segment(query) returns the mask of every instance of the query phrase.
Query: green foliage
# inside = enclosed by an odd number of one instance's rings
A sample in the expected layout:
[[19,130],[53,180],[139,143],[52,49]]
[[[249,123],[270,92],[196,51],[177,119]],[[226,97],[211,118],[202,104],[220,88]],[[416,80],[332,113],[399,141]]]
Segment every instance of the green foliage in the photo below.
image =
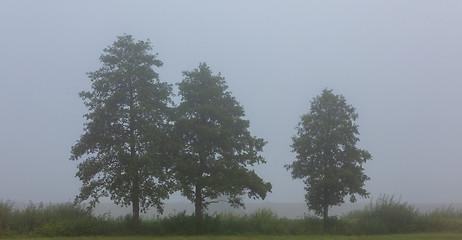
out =
[[302,116],[297,129],[297,135],[293,137],[292,149],[296,153],[297,160],[290,165],[286,165],[286,169],[291,171],[293,178],[304,179],[306,193],[305,198],[309,209],[327,219],[329,207],[344,203],[345,196],[350,195],[350,201],[354,203],[356,194],[366,198],[368,194],[364,187],[364,182],[369,179],[363,172],[362,164],[371,158],[369,152],[357,148],[356,144],[359,140],[358,126],[355,122],[358,116],[353,107],[347,104],[345,98],[341,95],[334,95],[331,90],[324,89],[321,95],[312,100],[310,112]]
[[50,212],[45,209],[45,205],[41,202],[38,206],[32,203],[28,203],[30,204],[24,209],[20,215],[19,221],[21,221],[16,225],[20,228],[18,230],[21,232],[31,232],[43,224],[47,222],[47,217],[51,217]]
[[248,223],[251,232],[254,231],[255,233],[272,235],[275,234],[280,235],[289,233],[289,231],[283,223],[284,219],[279,219],[276,214],[269,209],[259,209],[248,216]]
[[82,217],[78,217],[73,219],[61,219],[54,221],[50,221],[37,228],[36,233],[41,236],[53,237],[60,236],[83,236],[96,235],[109,232],[109,229],[107,224],[100,220],[95,218]]
[[[256,235],[247,235],[231,236],[217,235],[195,236],[167,236],[157,237],[136,235],[130,236],[101,236],[81,237],[73,238],[65,237],[43,238],[34,238],[37,240],[68,240],[72,239],[85,240],[150,240],[154,239],[159,240],[443,240],[458,240],[462,239],[462,234],[448,233],[419,233],[417,234],[402,234],[370,236],[334,236],[326,234],[327,235],[317,235],[305,236],[307,235],[295,236],[286,235],[280,236]],[[29,240],[29,237],[15,237],[16,240]]]
[[0,229],[6,229],[8,225],[6,224],[11,221],[13,209],[13,202],[11,201],[6,201],[0,200]]
[[[408,233],[421,232],[462,232],[462,219],[457,211],[450,207],[436,210],[425,214],[420,214],[405,203],[401,203],[392,197],[383,196],[362,210],[352,212],[341,218],[329,217],[326,222],[321,217],[309,216],[299,219],[293,219],[279,218],[275,213],[268,209],[260,209],[250,214],[238,215],[228,213],[203,216],[203,234],[214,235],[320,235],[324,234],[337,235],[359,235]],[[101,235],[112,236],[149,235],[153,236],[176,235],[196,235],[196,219],[194,215],[187,215],[185,211],[165,217],[142,221],[135,231],[131,216],[115,219],[101,218],[92,216],[86,209],[69,203],[49,205],[40,204],[36,205],[32,204],[21,210],[13,209],[13,202],[0,202],[0,216],[2,216],[2,227],[0,231],[0,237],[13,237],[20,235],[32,237],[37,236],[55,237],[64,236],[80,236]]]
[[163,230],[165,234],[171,234],[175,233],[181,235],[193,235],[196,231],[195,218],[196,217],[187,215],[186,212],[181,212],[175,215],[171,215],[165,219],[163,220],[161,225]]
[[323,220],[317,217],[311,216],[304,216],[306,217],[302,219],[299,224],[301,224],[301,228],[298,229],[298,231],[301,231],[301,234],[322,234],[323,232]]
[[431,212],[427,214],[428,217],[435,218],[454,219],[462,219],[462,209],[457,210],[451,205],[450,205],[447,207],[438,208]]
[[158,75],[152,68],[162,66],[162,61],[157,59],[157,55],[151,54],[152,47],[150,42],[140,41],[136,42],[131,35],[123,35],[111,46],[105,49],[100,58],[103,66],[98,70],[87,74],[92,82],[92,90],[87,92],[81,92],[80,95],[89,111],[85,116],[86,120],[84,133],[72,148],[71,160],[77,160],[83,157],[86,159],[78,165],[78,171],[76,175],[83,183],[76,201],[80,202],[90,199],[90,207],[97,203],[100,197],[109,197],[117,204],[125,206],[132,205],[134,219],[138,220],[139,212],[153,206],[162,211],[163,204],[161,200],[167,198],[172,191],[170,177],[168,169],[168,154],[170,145],[168,135],[171,109],[167,105],[171,103],[171,86],[159,80]]
[[11,236],[13,233],[11,229],[10,230],[10,225],[12,221],[14,216],[12,215],[14,214],[13,207],[13,202],[0,200],[0,237],[5,236]]
[[227,197],[229,203],[233,206],[243,206],[241,196],[245,194],[252,198],[265,198],[267,192],[271,191],[271,184],[262,180],[254,171],[246,168],[255,164],[265,163],[263,157],[259,155],[265,143],[263,139],[251,136],[249,129],[249,121],[244,119],[244,110],[228,90],[225,80],[220,74],[214,75],[204,62],[191,72],[184,72],[185,79],[178,84],[180,96],[182,100],[177,109],[175,128],[178,149],[181,149],[177,158],[175,172],[182,194],[195,204],[195,215],[198,221],[197,232],[201,232],[201,222],[203,210],[210,203],[223,196]]
[[[227,213],[222,214],[218,214],[211,216],[207,215],[203,216],[202,229],[203,227],[203,234],[227,234],[231,235],[240,234],[261,234],[274,235],[289,234],[289,230],[286,223],[287,219],[280,219],[270,209],[260,209],[250,214],[241,216]],[[167,218],[161,220],[158,226],[162,229],[164,234],[187,235],[191,235],[196,234],[196,219],[194,215],[190,216],[186,215],[184,211],[175,215],[168,216]]]
[[221,225],[220,231],[222,234],[231,235],[242,234],[246,232],[250,232],[250,227],[248,223],[248,216],[246,215],[242,216],[234,214],[228,213],[224,213],[219,216],[220,217]]
[[352,212],[344,217],[347,219],[354,219],[355,223],[356,231],[363,234],[385,234],[408,233],[422,231],[426,231],[425,227],[422,228],[422,218],[414,208],[406,203],[402,203],[393,197],[382,195],[376,200],[375,205],[372,201],[369,206],[362,210]]
[[[32,203],[23,209],[12,209],[13,203],[9,202],[5,203],[0,201],[0,216],[2,216],[2,227],[0,229],[0,236],[10,236],[17,233],[22,234],[27,234],[31,236],[39,235],[40,236],[73,236],[90,235],[105,232],[106,225],[103,220],[92,216],[90,212],[82,207],[70,203],[45,205],[41,203],[37,205]],[[9,217],[3,217],[7,214]]]
[[462,210],[456,210],[451,206],[445,208],[439,208],[429,213],[425,214],[420,218],[419,227],[427,231],[436,232],[462,232]]

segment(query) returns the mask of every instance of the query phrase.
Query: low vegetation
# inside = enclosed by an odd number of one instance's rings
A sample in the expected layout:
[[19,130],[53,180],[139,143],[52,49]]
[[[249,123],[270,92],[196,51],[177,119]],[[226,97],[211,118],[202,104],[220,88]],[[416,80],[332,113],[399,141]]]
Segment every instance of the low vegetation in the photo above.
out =
[[[354,211],[340,218],[330,217],[325,227],[321,218],[310,216],[298,219],[292,219],[280,218],[269,209],[261,209],[247,215],[239,215],[226,213],[204,216],[203,220],[202,233],[215,236],[220,235],[240,236],[271,235],[295,236],[302,235],[375,235],[421,233],[458,233],[462,233],[462,211],[449,207],[435,210],[429,213],[420,213],[411,206],[392,197],[383,196],[362,210]],[[0,201],[0,237],[24,236],[31,237],[82,236],[124,236],[135,235],[158,236],[173,236],[196,235],[195,217],[183,212],[165,217],[143,221],[134,229],[129,217],[114,219],[102,217],[96,217],[80,206],[68,203],[64,204],[37,205],[31,203],[24,209],[15,209],[11,201]]]
[[[387,235],[365,236],[339,236],[323,235],[301,236],[266,236],[268,235],[254,236],[249,235],[245,236],[209,236],[205,235],[199,236],[154,236],[156,237],[148,236],[122,236],[118,237],[108,236],[75,237],[66,237],[44,238],[36,238],[36,240],[113,240],[458,240],[462,239],[462,234],[450,233],[421,233],[417,234]],[[30,239],[27,237],[19,237],[16,240]]]
[[45,205],[41,203],[37,205],[30,203],[26,208],[18,210],[13,208],[13,203],[9,201],[0,201],[0,237],[11,236],[18,234],[33,236],[72,236],[95,235],[108,230],[108,223],[102,219],[93,216],[90,212],[79,206],[70,203]]
[[404,233],[427,232],[462,232],[462,210],[456,210],[452,207],[443,208],[437,209],[429,213],[421,213],[412,206],[401,202],[393,197],[386,196],[382,196],[377,199],[375,203],[371,203],[365,209],[351,212],[342,218],[352,226],[354,234],[393,234]]

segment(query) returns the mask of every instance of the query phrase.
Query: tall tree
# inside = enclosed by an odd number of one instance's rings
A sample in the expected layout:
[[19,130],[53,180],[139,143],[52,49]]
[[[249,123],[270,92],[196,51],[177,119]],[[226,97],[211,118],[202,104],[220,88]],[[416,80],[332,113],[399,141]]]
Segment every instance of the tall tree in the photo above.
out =
[[353,107],[347,104],[345,98],[341,95],[333,95],[332,90],[324,89],[321,95],[312,100],[310,112],[302,116],[297,128],[298,132],[293,138],[292,148],[296,155],[297,160],[290,165],[286,165],[286,169],[291,171],[293,179],[304,179],[306,192],[305,199],[309,209],[314,210],[316,214],[322,215],[325,221],[327,220],[329,207],[342,204],[346,196],[350,194],[350,202],[356,202],[355,194],[366,198],[368,194],[364,187],[364,182],[369,179],[363,172],[362,164],[371,159],[371,154],[365,150],[358,149],[356,145],[359,140],[358,126],[355,122],[358,116]]
[[133,215],[133,220],[138,222],[140,211],[144,211],[148,208],[153,206],[162,211],[162,200],[168,197],[171,191],[167,163],[165,159],[168,152],[169,109],[171,90],[171,86],[159,80],[158,75],[152,68],[162,66],[162,62],[157,59],[157,54],[151,54],[152,48],[150,41],[135,41],[131,35],[124,35],[118,37],[116,42],[104,50],[100,58],[103,66],[98,70],[87,74],[92,83],[92,90],[79,93],[90,113],[83,115],[87,120],[84,129],[84,133],[71,150],[71,160],[77,160],[83,157],[84,161],[79,164],[76,175],[83,183],[76,201],[79,202],[91,199],[90,204],[91,208],[98,202],[100,197],[109,197],[117,204],[124,206],[132,205]]
[[249,130],[249,121],[244,119],[244,113],[243,109],[229,91],[224,78],[219,74],[214,76],[206,63],[201,63],[198,68],[188,72],[183,72],[184,80],[178,84],[180,96],[182,100],[177,109],[177,117],[175,125],[175,131],[180,139],[178,143],[182,148],[176,168],[176,178],[180,184],[182,194],[195,204],[196,228],[198,234],[202,231],[203,210],[210,204],[226,196],[228,202],[234,207],[243,206],[242,196],[246,194],[252,198],[265,198],[267,192],[271,192],[271,184],[262,180],[253,170],[246,169],[250,166],[265,162],[264,158],[258,154],[265,144],[263,139],[251,136]]

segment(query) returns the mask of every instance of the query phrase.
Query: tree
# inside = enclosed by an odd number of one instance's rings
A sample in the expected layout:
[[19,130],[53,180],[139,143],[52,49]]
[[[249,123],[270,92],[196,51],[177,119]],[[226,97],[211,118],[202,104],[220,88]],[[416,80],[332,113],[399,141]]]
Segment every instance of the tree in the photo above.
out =
[[297,128],[297,135],[293,137],[292,149],[296,154],[297,159],[291,164],[286,166],[286,170],[292,170],[292,178],[304,179],[306,192],[305,199],[309,209],[314,210],[317,215],[322,215],[325,221],[327,220],[329,207],[342,204],[346,196],[350,194],[350,202],[356,202],[355,194],[366,198],[368,194],[364,187],[364,182],[369,179],[363,172],[362,164],[371,159],[371,154],[367,151],[356,148],[356,144],[359,140],[358,126],[355,122],[358,116],[353,107],[347,104],[345,98],[341,95],[334,95],[331,90],[324,89],[321,95],[312,100],[310,112],[302,116]]
[[175,131],[179,140],[178,144],[182,147],[176,166],[176,178],[179,182],[182,194],[195,204],[195,215],[197,219],[196,232],[201,233],[203,212],[210,203],[216,202],[226,196],[229,203],[234,207],[243,206],[242,195],[246,194],[252,198],[265,198],[267,192],[271,192],[271,184],[262,180],[254,171],[245,167],[265,162],[264,158],[258,154],[265,144],[263,139],[251,136],[249,132],[249,121],[243,119],[244,115],[243,109],[229,91],[224,78],[219,74],[214,76],[209,68],[205,63],[201,63],[198,68],[188,72],[183,72],[184,80],[178,84],[181,101],[177,109],[177,118],[175,124]]
[[86,73],[92,82],[92,91],[84,91],[79,94],[90,112],[84,115],[87,120],[84,129],[84,133],[71,150],[71,160],[77,160],[84,157],[84,161],[79,164],[76,175],[83,183],[79,194],[76,198],[76,202],[80,202],[90,199],[90,207],[94,207],[101,197],[109,197],[117,204],[124,206],[132,205],[133,211],[133,220],[138,223],[140,210],[144,211],[148,208],[154,206],[161,212],[163,206],[161,200],[167,198],[171,192],[169,177],[166,158],[168,152],[169,109],[171,90],[171,86],[164,82],[160,82],[158,75],[152,68],[162,66],[162,61],[157,59],[157,54],[151,54],[152,47],[149,41],[135,41],[131,35],[124,35],[118,37],[116,42],[104,50],[100,58],[102,66],[98,71]]

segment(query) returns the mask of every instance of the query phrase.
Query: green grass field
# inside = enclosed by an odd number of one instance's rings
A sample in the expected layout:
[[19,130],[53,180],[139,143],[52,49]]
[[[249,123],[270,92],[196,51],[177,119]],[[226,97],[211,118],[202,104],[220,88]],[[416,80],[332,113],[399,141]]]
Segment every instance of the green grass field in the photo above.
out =
[[[144,240],[216,240],[267,240],[265,239],[274,240],[345,240],[454,240],[458,239],[462,240],[462,234],[441,233],[443,234],[415,234],[393,235],[365,236],[289,236],[195,236],[191,237],[187,236],[183,237],[182,236],[160,237],[133,236],[127,237],[73,237],[65,238],[61,237],[47,238],[33,238],[36,240],[133,240],[137,239]],[[29,239],[31,238],[27,238],[16,237],[12,239],[18,240]]]

